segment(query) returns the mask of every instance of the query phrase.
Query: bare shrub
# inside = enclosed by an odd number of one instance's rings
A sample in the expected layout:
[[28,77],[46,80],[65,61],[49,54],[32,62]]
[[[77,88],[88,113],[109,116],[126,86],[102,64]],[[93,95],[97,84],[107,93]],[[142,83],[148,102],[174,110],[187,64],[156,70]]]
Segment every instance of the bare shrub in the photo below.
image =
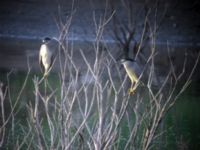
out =
[[[75,59],[73,45],[68,42],[68,35],[74,11],[69,17],[66,22],[57,22],[60,32],[60,36],[58,40],[60,44],[59,50],[59,54],[57,58],[60,67],[58,75],[56,79],[60,82],[58,87],[51,83],[48,78],[40,78],[36,75],[32,80],[34,87],[34,96],[31,102],[26,104],[28,116],[26,130],[22,126],[24,136],[23,140],[16,141],[17,149],[24,147],[27,149],[38,149],[42,150],[49,149],[89,149],[93,150],[108,149],[139,149],[146,150],[157,146],[157,141],[165,131],[159,130],[161,123],[167,112],[173,106],[177,99],[184,91],[191,82],[191,77],[198,62],[199,56],[196,61],[191,72],[186,81],[182,84],[181,88],[177,88],[185,72],[186,59],[184,62],[183,68],[180,74],[175,73],[173,62],[169,59],[170,68],[163,81],[158,83],[155,89],[153,83],[154,78],[158,78],[155,73],[155,36],[152,36],[152,46],[145,67],[148,73],[147,81],[144,87],[139,86],[135,95],[128,95],[126,84],[128,79],[122,72],[117,61],[108,45],[104,42],[103,35],[105,27],[112,19],[115,11],[109,16],[105,10],[103,17],[97,19],[94,13],[94,19],[96,35],[96,40],[91,44],[93,60],[89,58],[83,49],[77,50],[83,63],[81,67],[84,67],[84,76],[79,65]],[[3,92],[0,87],[1,109],[1,120],[2,122],[0,136],[1,134],[0,144],[4,143],[4,135],[6,122],[11,120],[11,115],[15,119],[13,114],[15,109],[15,104],[11,105],[12,111],[7,120],[4,116],[3,103],[7,92]],[[19,100],[21,91],[17,97],[16,104]],[[152,30],[152,35],[154,35],[156,30]],[[132,38],[132,29],[130,35]],[[103,51],[102,44],[105,48]],[[142,80],[143,73],[140,79]],[[136,52],[139,54],[139,50]]]

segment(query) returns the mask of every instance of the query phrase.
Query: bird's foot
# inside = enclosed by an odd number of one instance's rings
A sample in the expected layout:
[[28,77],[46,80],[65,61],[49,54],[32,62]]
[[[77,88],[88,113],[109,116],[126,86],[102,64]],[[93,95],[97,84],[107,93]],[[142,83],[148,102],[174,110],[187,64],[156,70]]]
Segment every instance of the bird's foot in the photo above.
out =
[[130,95],[134,95],[135,93],[135,89],[129,88],[128,93]]

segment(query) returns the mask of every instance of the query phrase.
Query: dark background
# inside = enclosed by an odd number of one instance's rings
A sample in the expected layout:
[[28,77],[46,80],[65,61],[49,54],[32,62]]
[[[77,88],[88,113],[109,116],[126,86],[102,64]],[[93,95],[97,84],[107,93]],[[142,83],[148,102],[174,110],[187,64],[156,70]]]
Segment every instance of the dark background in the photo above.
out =
[[[11,70],[18,71],[18,70],[27,71],[27,61],[29,61],[32,71],[39,72],[38,53],[42,39],[47,36],[58,38],[60,33],[57,24],[60,21],[67,22],[72,11],[72,0],[1,0],[0,3],[0,76],[4,76],[2,74]],[[161,70],[166,67],[165,60],[167,56],[167,45],[172,50],[175,63],[179,68],[183,62],[183,57],[186,51],[189,57],[186,72],[192,68],[197,55],[200,50],[200,40],[199,36],[200,30],[200,4],[199,0],[189,1],[191,0],[149,0],[147,7],[151,9],[151,13],[149,18],[152,23],[155,21],[155,13],[157,16],[157,22],[161,21],[160,27],[156,36],[156,45],[160,53],[158,62],[160,62],[159,69]],[[85,44],[93,42],[95,38],[95,26],[93,16],[101,17],[105,10],[106,4],[105,0],[75,0],[73,9],[74,13],[68,36],[69,36],[68,40],[75,43],[74,51],[81,49],[87,50],[87,56],[92,58],[91,53],[92,49],[87,49]],[[189,127],[187,132],[191,139],[185,139],[198,150],[199,132],[199,90],[200,69],[199,64],[192,79],[198,82],[190,90],[188,96],[184,96],[185,102],[181,101],[174,109],[169,118],[173,120],[169,126],[176,127],[176,129],[171,133],[178,132],[183,133],[182,128]],[[144,20],[144,12],[143,12],[145,1],[143,0],[134,0],[133,12],[136,17],[136,23],[137,29],[136,39],[139,39]],[[118,18],[122,23],[126,24],[127,21],[125,11],[120,0],[112,0],[115,7]],[[104,33],[105,42],[109,44],[114,44],[117,42],[113,39],[112,30],[112,25],[110,22],[106,27]],[[189,122],[184,124],[183,120],[187,120]],[[17,82],[17,77],[12,79]],[[163,18],[162,17],[163,12],[166,12]],[[73,55],[78,58],[81,55]],[[192,99],[194,99],[194,103],[190,103]],[[111,12],[110,7],[107,12]],[[173,116],[179,116],[176,118]]]
[[[0,68],[6,69],[23,70],[27,70],[27,58],[28,58],[33,71],[39,71],[38,58],[38,53],[42,39],[47,36],[59,38],[60,32],[57,24],[61,22],[67,22],[73,9],[73,16],[68,35],[68,40],[75,43],[74,52],[75,50],[85,47],[85,42],[92,42],[95,38],[95,30],[94,15],[97,21],[104,13],[106,8],[108,14],[112,12],[111,7],[105,4],[112,4],[116,12],[115,14],[122,24],[127,24],[127,18],[126,9],[122,4],[120,0],[105,1],[99,0],[50,0],[2,0],[0,3]],[[193,1],[187,0],[150,0],[146,1],[142,0],[135,0],[132,5],[133,9],[133,16],[135,16],[136,24],[135,22],[136,30],[135,39],[139,40],[142,32],[145,17],[144,12],[146,6],[150,11],[149,20],[152,21],[152,27],[155,23],[159,24],[159,29],[156,34],[156,45],[161,53],[161,61],[163,60],[163,56],[166,57],[167,46],[172,49],[176,64],[182,63],[185,50],[191,56],[188,60],[192,60],[192,65],[200,46],[200,40],[199,36],[200,30],[200,2],[197,0]],[[104,41],[107,43],[116,43],[115,39],[113,39],[113,34],[112,19],[104,30]],[[198,73],[195,78],[198,78]]]

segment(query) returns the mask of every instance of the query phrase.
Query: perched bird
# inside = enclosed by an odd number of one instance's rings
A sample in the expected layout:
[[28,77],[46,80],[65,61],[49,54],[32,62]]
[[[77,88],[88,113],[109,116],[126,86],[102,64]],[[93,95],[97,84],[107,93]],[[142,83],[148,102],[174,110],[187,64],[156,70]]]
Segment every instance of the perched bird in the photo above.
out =
[[139,82],[139,78],[142,72],[142,70],[138,63],[135,61],[131,59],[127,58],[128,59],[121,59],[121,62],[123,65],[127,74],[131,81],[131,88],[129,90],[129,94],[132,94],[133,92],[133,95],[137,87]]
[[51,70],[52,65],[55,59],[57,48],[58,50],[58,41],[54,39],[49,39],[51,38],[47,37],[43,39],[42,44],[40,48],[39,55],[39,63],[42,70],[44,74],[44,77],[48,77],[46,76],[48,75],[50,70]]

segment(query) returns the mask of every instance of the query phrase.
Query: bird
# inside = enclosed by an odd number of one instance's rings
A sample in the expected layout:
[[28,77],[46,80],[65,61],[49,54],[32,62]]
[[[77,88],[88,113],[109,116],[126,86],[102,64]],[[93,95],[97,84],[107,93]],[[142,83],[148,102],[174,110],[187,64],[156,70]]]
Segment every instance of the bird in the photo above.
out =
[[124,59],[124,58],[120,60],[120,61],[124,68],[127,74],[131,81],[131,86],[129,90],[129,94],[134,94],[137,87],[138,87],[140,75],[142,74],[142,70],[138,63],[134,60],[129,58]]
[[44,77],[47,77],[51,69],[53,63],[55,59],[56,53],[57,48],[58,50],[58,41],[56,39],[52,39],[48,37],[45,37],[42,41],[42,42],[39,53],[39,62],[41,69],[44,74]]

